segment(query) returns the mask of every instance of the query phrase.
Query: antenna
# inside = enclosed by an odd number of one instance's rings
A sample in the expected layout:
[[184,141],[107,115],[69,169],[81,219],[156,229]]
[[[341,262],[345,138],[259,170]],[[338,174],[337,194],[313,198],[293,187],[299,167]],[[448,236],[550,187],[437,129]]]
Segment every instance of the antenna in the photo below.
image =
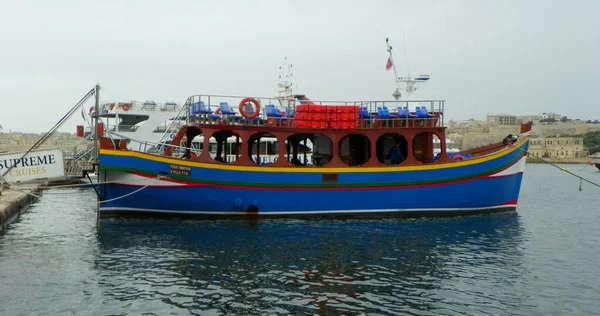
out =
[[288,63],[287,56],[284,58],[284,62],[280,67],[279,65],[280,73],[278,79],[279,96],[284,98],[292,95],[292,83],[291,79],[293,75],[292,70],[293,65]]
[[[406,65],[408,76],[406,77],[398,77],[395,65],[394,61],[393,63],[392,47],[389,43],[389,38],[386,38],[386,42],[387,50],[389,53],[389,61],[392,65],[391,66],[394,70],[394,74],[397,87],[392,95],[397,101],[402,95],[400,92],[400,83],[405,83],[405,87],[404,89],[409,96],[418,89],[419,83],[428,81],[430,78],[430,76],[425,74],[414,78],[410,76],[410,73],[408,69],[408,62],[406,57]],[[389,70],[389,68],[386,64],[386,69]],[[406,54],[406,46],[405,48],[405,56]]]

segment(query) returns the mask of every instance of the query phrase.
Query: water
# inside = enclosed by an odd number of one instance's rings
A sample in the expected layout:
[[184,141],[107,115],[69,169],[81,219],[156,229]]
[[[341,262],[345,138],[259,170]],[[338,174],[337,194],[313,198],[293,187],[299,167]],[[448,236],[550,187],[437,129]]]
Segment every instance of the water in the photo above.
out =
[[[600,189],[584,183],[580,193],[578,180],[548,165],[527,165],[518,213],[434,219],[341,220],[313,221],[288,220],[242,221],[182,221],[130,219],[96,219],[93,190],[52,189],[0,238],[0,315],[384,315],[593,315],[600,311],[600,277],[597,271],[600,254]],[[570,165],[571,171],[600,183],[600,172],[591,167]]]

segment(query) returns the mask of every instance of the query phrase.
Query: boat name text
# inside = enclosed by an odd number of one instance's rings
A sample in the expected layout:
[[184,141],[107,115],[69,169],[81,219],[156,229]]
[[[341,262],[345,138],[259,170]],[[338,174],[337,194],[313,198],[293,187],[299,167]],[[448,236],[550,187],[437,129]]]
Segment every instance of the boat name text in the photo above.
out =
[[191,167],[184,166],[178,165],[170,165],[170,174],[184,176],[190,176],[191,172]]

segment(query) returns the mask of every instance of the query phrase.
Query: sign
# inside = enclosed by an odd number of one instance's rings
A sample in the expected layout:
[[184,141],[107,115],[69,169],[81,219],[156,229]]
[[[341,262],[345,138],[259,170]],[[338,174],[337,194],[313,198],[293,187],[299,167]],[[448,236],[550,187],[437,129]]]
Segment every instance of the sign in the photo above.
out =
[[45,149],[30,152],[23,158],[21,158],[25,152],[0,154],[0,173],[8,183],[15,182],[65,177],[65,173],[63,157],[63,153],[61,149]]
[[186,176],[190,176],[191,172],[191,167],[178,165],[170,165],[170,174],[175,175]]

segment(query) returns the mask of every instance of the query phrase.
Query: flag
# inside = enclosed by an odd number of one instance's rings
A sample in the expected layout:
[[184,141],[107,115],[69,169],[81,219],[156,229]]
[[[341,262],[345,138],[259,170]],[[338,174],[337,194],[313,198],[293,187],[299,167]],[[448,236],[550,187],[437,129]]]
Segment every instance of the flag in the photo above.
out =
[[386,71],[387,71],[391,69],[393,65],[392,62],[391,57],[388,57],[388,60],[386,64]]

